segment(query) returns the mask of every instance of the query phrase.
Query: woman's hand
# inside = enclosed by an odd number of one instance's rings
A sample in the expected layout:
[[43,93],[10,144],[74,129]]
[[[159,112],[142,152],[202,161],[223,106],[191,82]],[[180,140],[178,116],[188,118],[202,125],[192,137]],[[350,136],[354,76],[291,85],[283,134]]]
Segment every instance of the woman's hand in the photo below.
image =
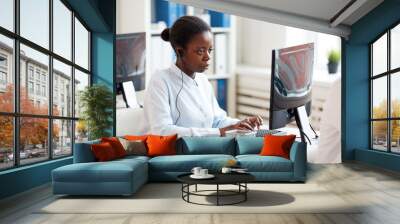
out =
[[263,120],[262,120],[261,116],[258,115],[256,116],[249,117],[245,119],[250,126],[254,129],[255,128],[259,129],[259,127],[263,124]]
[[259,116],[252,116],[254,117],[249,117],[245,119],[240,121],[237,123],[233,125],[228,126],[223,128],[220,128],[220,132],[221,136],[225,136],[226,132],[232,130],[244,130],[253,131],[255,127],[259,128],[259,126],[263,124],[263,121],[261,117]]

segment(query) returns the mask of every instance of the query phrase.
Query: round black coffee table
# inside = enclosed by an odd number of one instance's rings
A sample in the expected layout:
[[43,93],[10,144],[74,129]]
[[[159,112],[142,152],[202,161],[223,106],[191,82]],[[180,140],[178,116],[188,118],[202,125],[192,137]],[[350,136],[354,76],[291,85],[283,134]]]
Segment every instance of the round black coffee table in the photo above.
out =
[[[187,202],[190,203],[202,205],[217,205],[217,206],[238,204],[247,200],[247,193],[249,190],[246,184],[255,180],[255,178],[253,175],[246,173],[230,173],[226,174],[218,173],[213,174],[215,177],[211,179],[194,179],[190,177],[191,173],[186,174],[178,175],[177,180],[182,183],[182,199]],[[216,204],[207,204],[197,203],[190,200],[190,196],[216,197]],[[220,203],[221,197],[231,197],[234,196],[241,196],[239,200],[229,203]],[[196,185],[216,185],[216,190],[198,190]],[[234,185],[238,186],[238,190],[228,190],[220,189],[220,185]],[[194,191],[190,191],[190,186],[194,186],[192,185],[196,186]],[[215,194],[206,194],[204,193],[215,192]]]

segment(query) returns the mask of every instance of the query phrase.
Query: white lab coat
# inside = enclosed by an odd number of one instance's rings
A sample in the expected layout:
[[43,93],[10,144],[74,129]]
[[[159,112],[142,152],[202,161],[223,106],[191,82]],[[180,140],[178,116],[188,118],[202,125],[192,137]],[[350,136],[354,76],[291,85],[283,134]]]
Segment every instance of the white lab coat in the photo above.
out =
[[173,63],[170,68],[158,71],[153,74],[147,88],[144,100],[144,109],[145,119],[144,123],[145,133],[149,134],[166,135],[178,134],[178,137],[189,136],[220,136],[219,128],[237,123],[240,120],[227,117],[226,112],[219,107],[213,89],[206,76],[200,73],[196,73],[194,79],[184,73]]

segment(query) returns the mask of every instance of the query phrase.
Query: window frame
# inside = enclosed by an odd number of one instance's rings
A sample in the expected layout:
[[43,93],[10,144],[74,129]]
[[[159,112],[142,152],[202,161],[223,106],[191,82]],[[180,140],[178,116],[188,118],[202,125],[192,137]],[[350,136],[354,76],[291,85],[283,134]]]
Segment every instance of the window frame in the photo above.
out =
[[[400,25],[400,20],[393,24],[368,44],[369,48],[369,111],[369,150],[384,152],[394,154],[400,154],[400,152],[392,152],[392,138],[391,134],[392,130],[392,121],[400,121],[400,117],[392,117],[392,114],[391,83],[392,76],[400,72],[400,67],[395,68],[391,69],[391,50],[392,52],[391,43],[391,30],[396,27]],[[386,77],[387,93],[387,103],[386,107],[387,113],[385,118],[373,118],[373,81],[377,79],[382,77]],[[373,44],[377,42],[382,36],[387,35],[387,60],[386,71],[382,73],[374,75],[373,72]],[[387,128],[386,151],[381,150],[374,148],[373,123],[377,121],[386,121]]]
[[[70,24],[71,22],[71,59],[67,59],[53,51],[53,31],[54,33],[53,25],[54,21],[53,12],[53,0],[48,0],[49,6],[49,45],[48,49],[27,39],[20,35],[20,0],[13,0],[14,19],[14,30],[12,31],[0,26],[0,35],[13,39],[13,62],[11,71],[14,79],[14,108],[13,112],[0,112],[0,116],[11,116],[13,120],[13,166],[10,167],[0,168],[0,172],[21,167],[45,162],[51,160],[73,156],[75,139],[75,130],[76,122],[80,118],[75,116],[75,109],[72,107],[70,116],[59,116],[53,115],[53,59],[54,59],[71,67],[72,99],[72,106],[75,103],[75,91],[74,87],[75,77],[75,69],[87,74],[89,78],[88,86],[92,86],[91,55],[91,51],[92,47],[91,43],[92,31],[79,15],[73,9],[65,0],[59,0],[71,13]],[[48,81],[45,87],[45,93],[48,97],[48,104],[49,110],[46,115],[20,113],[20,87],[21,83],[20,76],[20,45],[22,44],[48,56],[49,59],[47,75]],[[20,157],[20,118],[43,118],[47,119],[48,125],[47,147],[48,153],[47,158],[36,162],[21,164]],[[72,128],[71,139],[71,153],[67,155],[57,156],[53,155],[54,150],[53,143],[53,123],[57,120],[62,120],[71,121]],[[75,18],[81,23],[88,32],[88,62],[89,60],[88,70],[75,63]],[[30,79],[29,69],[31,65],[27,62],[27,67],[26,82],[33,81],[34,85],[34,92],[36,92],[35,85],[38,83],[42,84],[41,75],[43,71],[39,72],[39,79],[37,80],[36,76],[37,68],[33,70],[33,79]],[[40,93],[38,97],[44,97]]]

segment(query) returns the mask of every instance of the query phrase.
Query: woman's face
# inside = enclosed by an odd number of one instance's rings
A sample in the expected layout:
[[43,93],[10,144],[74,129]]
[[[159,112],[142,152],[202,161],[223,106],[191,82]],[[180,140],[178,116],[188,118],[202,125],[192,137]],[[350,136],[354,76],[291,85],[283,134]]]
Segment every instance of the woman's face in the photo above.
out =
[[182,58],[185,63],[186,67],[194,72],[202,73],[208,68],[209,64],[210,57],[212,49],[212,35],[209,31],[197,34],[189,42],[184,50],[183,49],[184,54]]

